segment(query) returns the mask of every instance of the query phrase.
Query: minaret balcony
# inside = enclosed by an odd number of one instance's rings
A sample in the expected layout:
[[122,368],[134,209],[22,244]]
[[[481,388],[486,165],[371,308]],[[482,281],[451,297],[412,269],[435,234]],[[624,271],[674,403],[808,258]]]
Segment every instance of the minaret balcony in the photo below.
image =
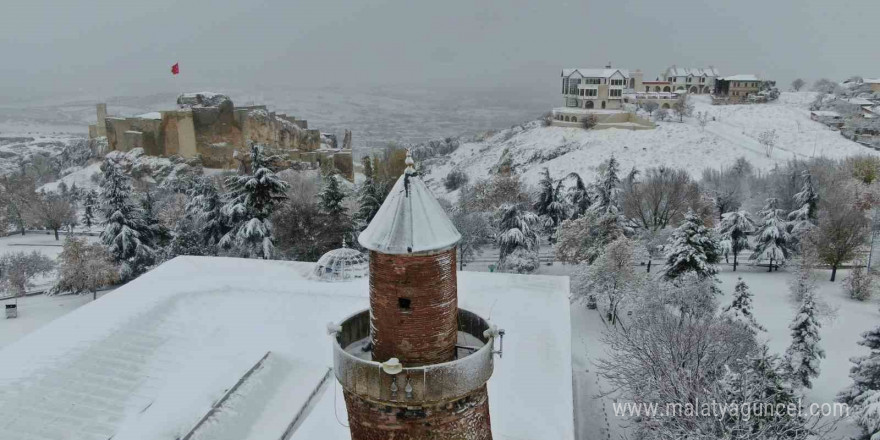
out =
[[395,358],[383,364],[372,360],[372,347],[370,332],[370,310],[364,310],[346,319],[339,325],[331,325],[329,331],[334,337],[333,348],[335,374],[344,390],[370,400],[403,404],[410,402],[419,404],[454,400],[483,386],[490,378],[494,370],[493,356],[501,351],[495,351],[495,339],[503,336],[503,332],[475,313],[462,309],[458,309],[458,320],[457,359],[447,362],[411,367],[397,363]]

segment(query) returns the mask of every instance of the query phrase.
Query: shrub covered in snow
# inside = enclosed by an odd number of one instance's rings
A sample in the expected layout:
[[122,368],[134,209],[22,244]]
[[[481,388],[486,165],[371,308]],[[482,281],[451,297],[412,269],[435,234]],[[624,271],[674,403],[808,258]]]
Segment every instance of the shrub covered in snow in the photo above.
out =
[[861,301],[865,301],[871,298],[876,288],[873,283],[874,279],[873,275],[868,272],[865,267],[860,264],[861,263],[857,261],[844,281],[844,287],[849,294],[851,298]]

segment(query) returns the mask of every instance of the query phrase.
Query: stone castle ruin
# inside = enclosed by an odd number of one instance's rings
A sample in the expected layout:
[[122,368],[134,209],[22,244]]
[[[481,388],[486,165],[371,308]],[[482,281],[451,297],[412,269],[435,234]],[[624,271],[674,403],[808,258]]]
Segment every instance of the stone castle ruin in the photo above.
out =
[[335,136],[322,134],[319,130],[309,129],[307,121],[271,111],[264,105],[236,107],[228,96],[209,92],[181,94],[177,100],[177,109],[148,113],[132,117],[107,116],[107,104],[97,104],[97,123],[89,126],[89,135],[92,139],[107,137],[107,151],[128,151],[141,147],[147,155],[166,157],[200,158],[205,168],[235,168],[236,151],[247,149],[250,143],[262,144],[285,159],[294,162],[303,162],[322,167],[332,166],[351,180],[353,175],[350,132],[346,131],[345,141],[341,147],[337,145]]

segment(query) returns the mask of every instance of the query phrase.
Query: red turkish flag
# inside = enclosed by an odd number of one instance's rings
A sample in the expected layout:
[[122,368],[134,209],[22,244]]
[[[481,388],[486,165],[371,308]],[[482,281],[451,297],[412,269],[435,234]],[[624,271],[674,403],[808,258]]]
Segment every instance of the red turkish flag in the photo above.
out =
[[171,73],[174,75],[178,75],[179,73],[179,63],[175,63],[171,68]]

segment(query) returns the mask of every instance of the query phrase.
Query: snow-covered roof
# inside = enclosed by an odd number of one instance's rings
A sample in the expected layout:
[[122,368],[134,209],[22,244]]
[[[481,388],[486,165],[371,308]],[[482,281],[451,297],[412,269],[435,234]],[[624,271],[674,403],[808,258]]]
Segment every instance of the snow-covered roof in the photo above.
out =
[[811,111],[811,114],[821,117],[838,117],[842,116],[838,113],[833,111]]
[[719,76],[719,73],[717,69],[711,66],[707,68],[682,68],[674,65],[667,69],[667,76],[705,76],[710,77],[715,76]]
[[[294,440],[350,440],[343,394],[332,373],[332,339],[326,332],[328,322],[338,322],[369,307],[368,279],[344,283],[325,283],[309,279],[314,263],[211,257],[178,257],[91,303],[74,310],[0,350],[0,408],[5,409],[0,430],[1,439],[63,438],[67,439],[170,440],[184,436],[263,356],[269,355],[195,435],[216,440],[277,440],[299,412],[305,416],[290,438]],[[572,348],[568,277],[460,272],[458,276],[459,306],[484,316],[506,331],[503,359],[496,359],[494,373],[488,384],[493,433],[496,439],[573,439]],[[19,319],[27,319],[28,308],[22,308]]]
[[603,68],[568,68],[562,70],[562,76],[567,77],[577,72],[584,77],[592,77],[609,78],[617,72],[620,72],[622,76],[629,78],[629,71],[625,69]]
[[864,83],[875,84],[880,84],[880,78],[865,78],[863,81]]
[[723,80],[732,81],[761,81],[756,75],[750,74],[738,74],[722,78]]
[[874,105],[874,102],[864,98],[855,97],[847,99],[849,100],[846,101],[851,104],[862,106],[870,106]]
[[398,180],[371,222],[358,238],[359,243],[367,249],[387,254],[407,254],[441,250],[455,245],[462,237],[450,220],[431,191],[414,171],[412,158],[407,154],[407,170]]

